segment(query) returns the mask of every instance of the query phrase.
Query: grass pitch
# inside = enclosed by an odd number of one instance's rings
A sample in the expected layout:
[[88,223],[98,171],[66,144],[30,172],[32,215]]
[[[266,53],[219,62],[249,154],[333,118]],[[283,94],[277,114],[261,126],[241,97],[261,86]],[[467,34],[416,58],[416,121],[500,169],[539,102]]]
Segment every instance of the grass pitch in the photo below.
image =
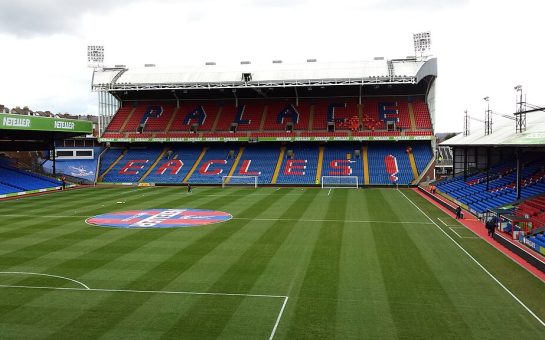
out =
[[[545,334],[545,284],[467,230],[410,190],[374,189],[339,189],[331,190],[288,188],[237,189],[197,188],[190,195],[182,188],[96,188],[61,192],[0,202],[0,338],[30,339],[39,338],[118,339],[122,338],[231,339],[404,339],[483,338],[506,339],[544,338]],[[200,227],[169,229],[120,229],[92,226],[85,223],[86,218],[109,212],[154,208],[190,208],[220,210],[231,213],[235,218],[226,222]]]

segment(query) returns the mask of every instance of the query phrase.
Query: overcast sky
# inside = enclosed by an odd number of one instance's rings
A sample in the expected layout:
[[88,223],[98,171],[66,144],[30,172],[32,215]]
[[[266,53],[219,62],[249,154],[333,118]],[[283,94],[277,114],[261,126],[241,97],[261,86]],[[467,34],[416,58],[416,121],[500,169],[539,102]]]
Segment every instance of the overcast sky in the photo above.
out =
[[[515,110],[515,85],[521,84],[530,104],[545,105],[544,61],[545,49],[542,20],[545,3],[539,0],[506,1],[502,0],[263,0],[103,0],[84,1],[64,0],[0,0],[0,103],[9,107],[28,106],[33,109],[78,114],[97,114],[97,97],[90,89],[92,71],[87,68],[86,47],[94,44],[105,45],[105,64],[113,65],[141,66],[145,63],[154,63],[159,66],[200,65],[212,59],[219,64],[235,64],[242,60],[250,60],[254,63],[268,63],[275,58],[287,62],[302,62],[311,57],[323,61],[344,61],[369,60],[376,56],[399,58],[414,54],[412,33],[432,31],[432,52],[438,59],[436,132],[462,131],[464,109],[475,117],[483,120],[486,107],[483,97],[489,96],[492,110],[509,115]],[[472,131],[482,130],[482,123],[472,122]],[[505,119],[494,117],[495,124],[509,124]]]

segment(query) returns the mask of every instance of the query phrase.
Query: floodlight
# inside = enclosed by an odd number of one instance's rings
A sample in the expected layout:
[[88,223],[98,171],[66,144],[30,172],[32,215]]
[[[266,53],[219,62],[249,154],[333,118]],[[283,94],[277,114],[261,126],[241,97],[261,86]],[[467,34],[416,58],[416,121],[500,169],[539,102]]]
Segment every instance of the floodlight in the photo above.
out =
[[104,46],[100,45],[89,45],[87,48],[87,54],[88,62],[90,67],[100,67],[104,62]]

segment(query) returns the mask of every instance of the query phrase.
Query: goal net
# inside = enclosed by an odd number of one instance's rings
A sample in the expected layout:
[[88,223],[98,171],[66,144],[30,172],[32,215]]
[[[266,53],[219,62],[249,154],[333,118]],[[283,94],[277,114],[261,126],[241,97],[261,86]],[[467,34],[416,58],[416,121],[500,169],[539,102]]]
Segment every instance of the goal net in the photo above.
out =
[[321,184],[322,188],[353,188],[357,189],[359,182],[357,176],[322,176]]
[[250,187],[257,188],[258,185],[257,176],[222,176],[222,188],[234,186],[241,187]]

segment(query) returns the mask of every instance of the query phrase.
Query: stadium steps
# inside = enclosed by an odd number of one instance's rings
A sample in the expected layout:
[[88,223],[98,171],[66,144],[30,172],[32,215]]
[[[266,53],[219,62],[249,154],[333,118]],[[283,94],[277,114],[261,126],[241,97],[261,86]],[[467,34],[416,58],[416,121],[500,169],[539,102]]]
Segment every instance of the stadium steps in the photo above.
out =
[[315,105],[311,105],[310,108],[310,113],[308,127],[308,131],[312,131],[313,130],[313,126],[315,113]]
[[230,180],[230,177],[233,176],[234,173],[236,168],[237,168],[238,164],[239,163],[243,153],[244,153],[245,147],[241,146],[243,147],[240,147],[239,151],[228,174],[228,177],[225,182],[227,184],[229,184]]
[[266,122],[268,111],[268,107],[266,104],[263,109],[262,116],[260,124],[259,129],[260,132],[264,131],[264,127]]
[[163,131],[170,131],[170,129],[174,121],[175,120],[179,110],[181,109],[177,106],[174,111],[168,123],[167,124],[166,129]]
[[203,148],[199,156],[193,165],[191,169],[187,175],[183,180],[182,183],[187,183],[188,181],[191,177],[201,161],[205,155],[207,150],[208,150],[208,147],[203,147]]
[[412,149],[409,152],[408,150],[408,155],[411,168],[414,179],[417,179],[418,177],[418,170],[416,164],[415,158]]
[[315,184],[320,184],[321,182],[322,169],[324,156],[324,146],[320,146],[319,149],[318,159],[318,163],[316,175],[315,180]]
[[134,114],[136,110],[136,107],[134,107],[131,111],[127,116],[127,117],[123,123],[119,130],[119,132],[123,132],[125,129],[129,121],[131,121],[131,119]]
[[363,108],[364,104],[362,103],[357,105],[358,121],[358,126],[361,126],[363,122]]
[[369,168],[368,149],[367,145],[365,145],[362,147],[363,159],[363,165],[364,183],[365,185],[369,185],[370,183]]
[[218,109],[216,116],[216,117],[211,128],[211,132],[216,132],[217,126],[221,118],[221,117],[223,110],[223,106],[220,106]]
[[276,184],[277,180],[281,167],[285,153],[286,149],[286,147],[281,147],[280,153],[279,155],[275,169],[271,183],[272,184]]
[[408,102],[408,110],[411,127],[411,130],[416,130],[416,121],[415,119],[413,106],[411,102]]
[[[114,168],[121,159],[125,156],[128,151],[128,149],[124,149],[123,151],[117,159],[106,169],[102,175],[100,175],[99,180],[101,182],[103,181],[105,176],[107,175],[109,171]],[[134,110],[130,112],[134,112]]]
[[167,152],[169,148],[167,147],[165,147],[161,153],[158,156],[154,162],[150,167],[143,175],[138,181],[140,183],[144,182],[145,180],[148,176],[162,159]]
[[416,185],[421,182],[426,174],[430,169],[431,168],[435,166],[435,158],[432,157],[424,169],[419,175],[417,179],[416,179],[410,184],[415,185]]

